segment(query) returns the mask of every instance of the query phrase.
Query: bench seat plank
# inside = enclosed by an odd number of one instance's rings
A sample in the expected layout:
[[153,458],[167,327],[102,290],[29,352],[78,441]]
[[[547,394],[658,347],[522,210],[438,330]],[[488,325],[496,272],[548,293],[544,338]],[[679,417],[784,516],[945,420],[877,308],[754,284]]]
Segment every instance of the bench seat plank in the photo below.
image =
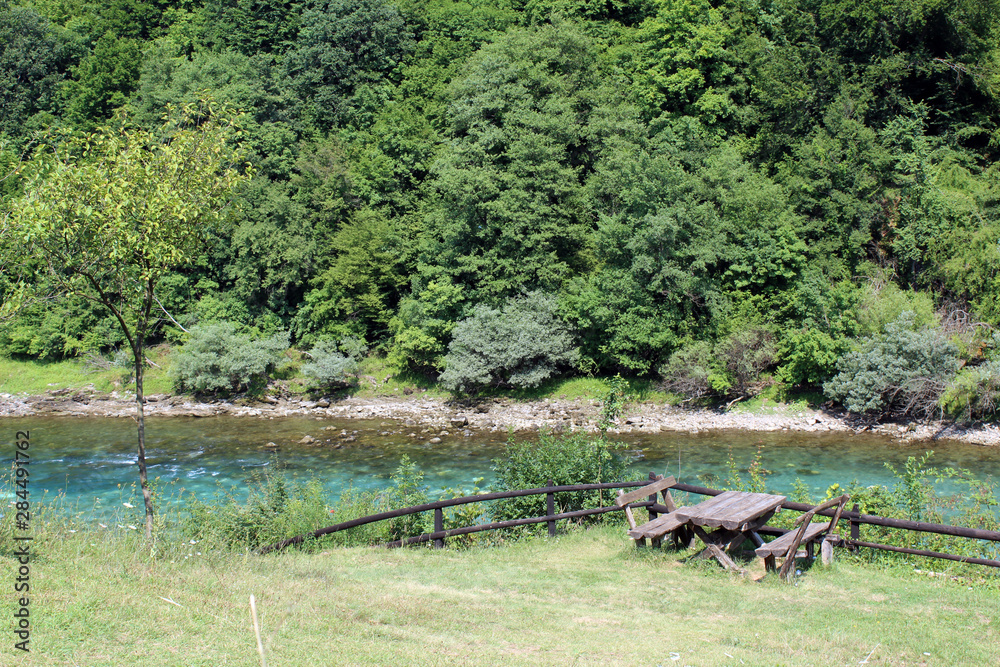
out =
[[[794,529],[770,542],[763,545],[755,550],[757,556],[763,558],[770,556],[784,557],[794,540],[797,529]],[[810,524],[806,530],[801,541],[801,545],[805,545],[815,540],[819,536],[825,533],[830,527],[829,523],[821,523],[819,524]]]
[[634,539],[641,539],[645,538],[658,539],[676,530],[687,523],[687,518],[680,515],[682,511],[690,508],[682,507],[670,513],[658,517],[639,526],[634,529],[628,531],[628,535]]

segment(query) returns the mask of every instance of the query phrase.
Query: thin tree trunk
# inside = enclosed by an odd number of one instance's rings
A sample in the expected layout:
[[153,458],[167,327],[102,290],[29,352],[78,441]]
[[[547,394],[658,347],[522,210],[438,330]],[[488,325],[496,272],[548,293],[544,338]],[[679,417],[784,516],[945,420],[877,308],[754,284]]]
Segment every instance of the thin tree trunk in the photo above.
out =
[[137,409],[138,451],[137,461],[140,481],[146,513],[145,530],[147,540],[152,540],[154,511],[151,492],[148,482],[145,453],[144,412],[143,376],[144,370],[144,355],[142,333],[138,332],[136,339],[135,362],[135,376]]

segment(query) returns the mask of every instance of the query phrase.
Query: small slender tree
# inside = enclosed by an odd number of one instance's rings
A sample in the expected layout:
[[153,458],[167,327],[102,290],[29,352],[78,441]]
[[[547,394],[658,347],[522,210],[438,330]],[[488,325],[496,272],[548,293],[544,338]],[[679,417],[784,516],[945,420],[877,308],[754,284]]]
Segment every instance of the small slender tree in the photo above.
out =
[[61,295],[75,294],[105,306],[119,323],[134,360],[138,438],[138,468],[146,515],[145,530],[148,539],[152,538],[154,507],[146,471],[143,381],[146,343],[157,320],[157,284],[166,273],[188,262],[206,240],[208,230],[228,213],[236,190],[250,177],[248,166],[242,163],[234,117],[221,112],[215,103],[205,100],[176,110],[155,130],[131,127],[124,116],[90,134],[65,137],[38,147],[31,159],[18,166],[25,178],[24,194],[13,202],[0,227],[6,253],[18,252],[22,265],[46,266],[49,280],[34,279],[34,284],[48,283]]

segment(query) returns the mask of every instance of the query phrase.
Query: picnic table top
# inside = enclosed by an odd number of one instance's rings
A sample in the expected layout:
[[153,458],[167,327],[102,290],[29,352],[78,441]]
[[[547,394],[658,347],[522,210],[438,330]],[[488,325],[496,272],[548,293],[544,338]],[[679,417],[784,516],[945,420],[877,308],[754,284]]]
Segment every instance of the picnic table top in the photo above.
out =
[[727,491],[695,506],[679,508],[675,513],[678,520],[689,522],[695,525],[733,530],[742,530],[744,526],[753,522],[777,510],[787,497],[783,496],[761,493]]

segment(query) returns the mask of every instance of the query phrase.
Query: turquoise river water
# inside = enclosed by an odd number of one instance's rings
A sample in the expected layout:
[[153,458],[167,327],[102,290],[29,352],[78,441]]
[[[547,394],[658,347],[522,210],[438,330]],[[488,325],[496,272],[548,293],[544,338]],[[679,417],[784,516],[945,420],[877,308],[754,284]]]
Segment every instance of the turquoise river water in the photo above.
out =
[[[416,430],[397,422],[292,418],[268,420],[248,418],[148,418],[147,422],[147,458],[150,478],[158,478],[165,497],[181,503],[192,494],[208,502],[221,490],[244,495],[248,479],[266,469],[280,469],[292,477],[320,479],[334,497],[347,486],[366,489],[385,487],[404,453],[421,466],[431,495],[445,488],[471,488],[474,479],[482,477],[481,488],[492,482],[491,460],[502,454],[506,434],[478,432],[468,437],[453,433],[434,445],[406,436]],[[885,463],[901,468],[908,456],[919,456],[934,449],[933,466],[970,469],[980,479],[1000,477],[1000,449],[950,442],[908,444],[864,434],[736,432],[689,434],[673,433],[619,435],[636,458],[632,465],[638,479],[650,471],[674,475],[682,482],[712,486],[727,476],[729,455],[744,469],[759,449],[768,474],[768,489],[782,493],[791,492],[793,481],[800,479],[819,497],[835,482],[845,486],[854,480],[864,485],[895,483]],[[135,423],[128,418],[0,418],[7,451],[0,450],[0,459],[13,459],[15,431],[30,430],[31,482],[32,497],[64,495],[67,502],[80,510],[120,508],[137,478],[135,463]],[[356,440],[335,448],[340,428],[356,434]],[[320,441],[310,445],[297,444],[307,434]]]

